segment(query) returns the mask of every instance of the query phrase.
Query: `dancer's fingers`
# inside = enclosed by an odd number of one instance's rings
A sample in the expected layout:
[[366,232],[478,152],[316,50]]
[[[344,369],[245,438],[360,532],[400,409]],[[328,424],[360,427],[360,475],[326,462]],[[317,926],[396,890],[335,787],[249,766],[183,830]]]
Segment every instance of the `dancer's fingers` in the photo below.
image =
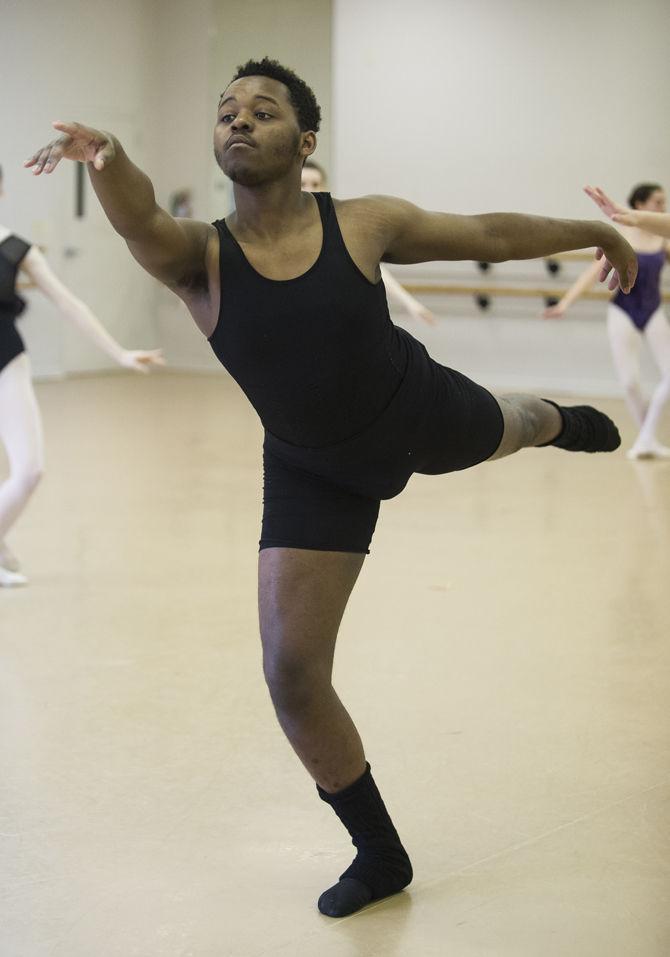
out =
[[80,124],[75,122],[53,121],[51,125],[56,129],[75,138],[80,131],[85,128]]
[[43,172],[50,173],[54,170],[64,155],[71,142],[69,137],[60,137],[38,151],[27,165],[32,166],[34,175],[39,175]]
[[599,282],[605,282],[608,278],[612,270],[612,265],[604,255],[602,255],[602,266],[599,275]]

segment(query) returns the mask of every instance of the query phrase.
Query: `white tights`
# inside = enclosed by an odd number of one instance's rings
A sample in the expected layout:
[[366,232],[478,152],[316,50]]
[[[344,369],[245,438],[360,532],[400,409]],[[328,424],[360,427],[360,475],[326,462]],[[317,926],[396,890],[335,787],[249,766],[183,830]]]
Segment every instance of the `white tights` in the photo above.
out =
[[[614,364],[624,389],[625,398],[632,415],[640,430],[633,449],[650,449],[658,445],[656,430],[664,407],[670,397],[670,324],[662,308],[655,311],[642,333],[638,331],[627,314],[615,304],[609,304],[607,315],[607,328]],[[661,379],[648,403],[644,399],[640,385],[639,366],[640,344],[643,336],[646,340],[653,358],[661,374]]]
[[43,473],[44,452],[41,419],[32,385],[30,361],[26,354],[22,353],[10,362],[0,373],[0,440],[4,446],[8,459],[10,472],[6,480],[0,484],[0,549],[5,535],[23,510]]

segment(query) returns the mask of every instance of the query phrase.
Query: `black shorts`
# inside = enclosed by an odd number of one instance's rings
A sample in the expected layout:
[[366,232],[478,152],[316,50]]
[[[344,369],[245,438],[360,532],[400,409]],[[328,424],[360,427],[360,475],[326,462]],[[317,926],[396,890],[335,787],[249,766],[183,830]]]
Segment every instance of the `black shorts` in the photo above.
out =
[[424,347],[415,340],[403,380],[385,410],[365,429],[339,444],[318,448],[306,448],[289,444],[266,431],[264,446],[264,507],[260,548],[285,547],[366,553],[369,548],[382,500],[399,495],[413,473],[442,474],[471,467],[489,458],[497,450],[503,435],[503,416],[495,397],[461,373],[440,365],[429,357]]

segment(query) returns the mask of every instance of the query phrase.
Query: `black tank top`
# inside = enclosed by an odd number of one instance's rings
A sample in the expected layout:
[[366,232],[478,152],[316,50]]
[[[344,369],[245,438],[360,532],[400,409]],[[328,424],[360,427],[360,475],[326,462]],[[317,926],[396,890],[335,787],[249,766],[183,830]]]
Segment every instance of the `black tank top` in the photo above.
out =
[[25,302],[16,292],[16,280],[18,268],[22,260],[30,249],[30,244],[12,234],[0,243],[0,320],[8,320],[12,321],[25,309]]
[[323,228],[323,243],[318,259],[305,274],[281,282],[263,277],[252,267],[223,219],[214,223],[219,235],[221,304],[217,325],[209,341],[215,354],[245,392],[269,433],[293,445],[316,448],[332,445],[361,432],[379,416],[401,384],[407,364],[408,342],[391,322],[383,282],[372,284],[360,271],[348,253],[339,228],[332,199],[329,193],[315,193]]

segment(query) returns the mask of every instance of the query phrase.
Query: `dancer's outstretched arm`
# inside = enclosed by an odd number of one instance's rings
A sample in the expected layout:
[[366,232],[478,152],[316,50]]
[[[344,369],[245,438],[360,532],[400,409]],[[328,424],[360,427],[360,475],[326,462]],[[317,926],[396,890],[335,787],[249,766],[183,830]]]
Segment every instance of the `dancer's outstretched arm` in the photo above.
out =
[[547,308],[543,313],[543,318],[559,318],[563,316],[574,302],[585,292],[589,290],[595,282],[602,268],[600,260],[594,260],[580,275],[575,281],[572,286],[568,288],[557,304]]
[[496,213],[468,216],[425,211],[408,202],[390,197],[369,197],[362,201],[366,206],[365,211],[384,244],[383,259],[390,262],[409,263],[438,260],[469,260],[495,262],[546,257],[558,252],[595,246],[603,250],[604,258],[599,265],[601,282],[609,279],[609,289],[620,287],[627,293],[632,287],[637,274],[637,261],[634,250],[614,228],[599,221],[565,220],[511,213]]
[[153,187],[149,179],[127,156],[120,143],[113,134],[78,124],[57,122],[52,125],[62,134],[33,154],[24,164],[37,175],[52,172],[63,158],[86,163],[93,187],[112,226],[126,241],[133,256],[152,275],[171,288],[207,289],[206,250],[208,238],[216,233],[214,227],[192,220],[175,219],[156,203]]
[[622,225],[637,227],[660,236],[670,239],[670,214],[665,213],[631,209],[615,202],[599,187],[585,186],[584,191],[610,219]]
[[25,271],[42,293],[50,299],[64,316],[71,321],[93,342],[103,351],[122,366],[143,372],[148,372],[151,366],[164,365],[161,350],[143,351],[124,349],[110,334],[86,304],[74,295],[52,271],[46,259],[39,249],[33,245],[22,261],[20,268]]

